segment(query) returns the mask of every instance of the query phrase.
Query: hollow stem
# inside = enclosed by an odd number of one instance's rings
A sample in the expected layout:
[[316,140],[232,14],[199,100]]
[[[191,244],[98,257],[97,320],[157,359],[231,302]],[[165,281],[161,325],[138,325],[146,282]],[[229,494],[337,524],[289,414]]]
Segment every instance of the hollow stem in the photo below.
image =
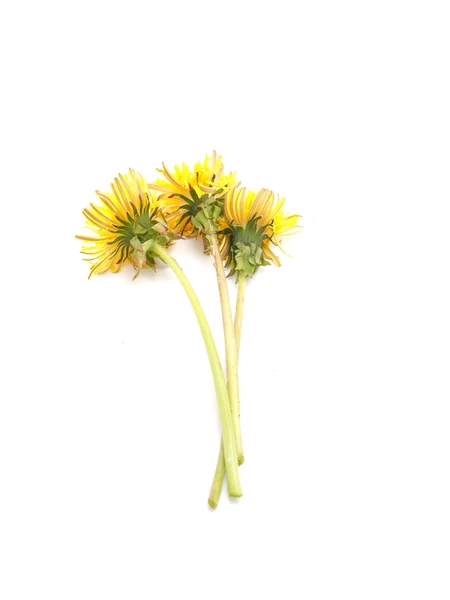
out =
[[208,503],[211,507],[215,509],[217,507],[220,497],[224,479],[225,473],[225,465],[224,454],[223,437],[220,444],[220,450],[218,458],[215,472],[208,499]]
[[[208,502],[211,507],[216,508],[220,498],[225,472],[224,451],[222,439],[221,441],[220,450],[213,480],[210,491]],[[235,315],[234,326],[236,351],[237,361],[239,358],[240,344],[241,338],[244,303],[244,300],[246,288],[246,277],[240,277],[238,280],[238,292]]]
[[227,387],[214,340],[207,320],[198,298],[183,271],[175,259],[161,246],[156,243],[152,247],[152,251],[173,270],[184,289],[189,299],[197,318],[204,340],[210,364],[215,386],[222,426],[223,456],[224,471],[227,475],[229,495],[235,497],[242,496],[238,467],[238,455],[235,439],[234,428],[228,395]]
[[233,321],[229,295],[225,272],[221,255],[219,250],[216,233],[209,236],[211,244],[211,250],[213,257],[216,270],[222,313],[223,326],[226,352],[227,378],[228,391],[234,428],[239,465],[244,462],[244,457],[240,424],[240,408],[238,374],[236,347]]
[[240,344],[241,338],[242,325],[244,306],[244,302],[246,287],[246,277],[241,275],[238,279],[238,293],[237,297],[235,314],[234,325],[236,352],[237,361],[239,361]]

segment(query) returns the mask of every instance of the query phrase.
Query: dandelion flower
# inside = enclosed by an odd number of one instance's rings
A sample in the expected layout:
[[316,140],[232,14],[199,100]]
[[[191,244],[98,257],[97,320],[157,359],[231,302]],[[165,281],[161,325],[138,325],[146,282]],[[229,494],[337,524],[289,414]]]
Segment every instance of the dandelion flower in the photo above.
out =
[[85,260],[91,263],[90,277],[95,273],[103,273],[107,271],[118,272],[126,261],[131,263],[138,272],[140,268],[155,267],[155,258],[148,253],[144,257],[139,244],[153,239],[166,248],[174,238],[160,212],[156,194],[148,190],[148,185],[142,175],[130,169],[127,175],[119,174],[110,187],[110,192],[104,193],[97,191],[96,193],[101,203],[98,205],[91,203],[90,207],[82,210],[87,222],[87,226],[95,235],[78,235],[77,238],[87,243],[82,247],[82,253],[88,256]]
[[[273,263],[279,267],[280,263],[278,256],[272,251],[272,245],[282,249],[280,238],[295,233],[299,230],[297,223],[300,215],[288,215],[283,212],[285,198],[281,199],[270,190],[264,188],[254,192],[243,187],[229,190],[224,198],[223,217],[220,221],[219,249],[222,257],[230,269],[230,275],[236,274],[238,283],[238,291],[234,322],[234,335],[236,362],[236,370],[239,355],[246,284],[246,279],[254,275],[259,267]],[[219,500],[226,467],[222,445],[220,451],[208,501],[210,505],[215,508]],[[240,412],[239,403],[234,410]]]
[[204,160],[196,163],[192,169],[185,163],[174,167],[172,173],[163,162],[162,168],[157,171],[163,176],[149,185],[150,189],[158,191],[163,213],[173,229],[177,234],[191,237],[204,233],[207,228],[205,217],[215,221],[222,211],[222,201],[225,194],[236,186],[236,177],[234,172],[225,173],[222,159],[214,150],[211,156],[207,155]]
[[300,229],[297,225],[300,215],[287,215],[283,211],[285,200],[266,188],[254,191],[242,187],[228,191],[224,200],[224,215],[221,225],[220,251],[230,270],[230,275],[238,274],[247,277],[253,275],[260,266],[267,265],[271,262],[278,266],[281,264],[279,258],[272,250],[272,246],[278,247],[283,251],[281,244],[281,238],[295,233]]
[[234,436],[234,428],[226,383],[212,333],[198,298],[184,273],[174,258],[166,251],[175,236],[162,216],[156,193],[148,190],[148,184],[141,175],[130,169],[127,175],[119,175],[111,185],[111,191],[107,193],[96,192],[101,205],[91,204],[89,208],[83,210],[88,226],[95,235],[91,236],[80,235],[76,237],[86,243],[82,250],[91,264],[90,276],[95,273],[103,273],[107,271],[118,271],[125,262],[130,262],[139,274],[140,268],[155,267],[155,258],[159,258],[171,268],[181,283],[191,303],[203,336],[215,385],[220,414],[227,476],[230,496],[240,497],[242,493],[238,470],[238,454]]

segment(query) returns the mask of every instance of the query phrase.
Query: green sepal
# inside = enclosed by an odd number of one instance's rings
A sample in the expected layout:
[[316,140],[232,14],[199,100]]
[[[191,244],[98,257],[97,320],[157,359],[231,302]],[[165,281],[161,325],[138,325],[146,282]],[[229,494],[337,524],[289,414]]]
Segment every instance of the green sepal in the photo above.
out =
[[151,218],[150,215],[143,215],[135,218],[133,229],[135,234],[129,242],[133,249],[132,255],[137,271],[145,266],[152,268],[156,267],[154,248],[155,243],[166,248],[175,237],[175,236],[169,229],[168,225],[164,219],[160,217]]
[[230,268],[230,276],[236,274],[242,274],[246,277],[252,277],[260,266],[265,266],[271,264],[263,257],[262,248],[255,245],[255,243],[246,244],[242,242],[238,242],[232,245],[227,264]]
[[228,228],[221,232],[231,236],[230,252],[227,258],[226,266],[230,268],[229,276],[238,275],[238,276],[252,277],[259,267],[271,264],[263,255],[262,244],[264,240],[270,239],[266,232],[267,227],[258,227],[259,217],[253,217],[244,227],[239,225],[230,224]]
[[186,202],[179,208],[183,211],[176,225],[178,227],[186,219],[185,228],[189,221],[199,235],[205,236],[216,232],[218,228],[218,220],[223,214],[223,199],[216,196],[216,191],[210,194],[206,193],[199,195],[193,186],[189,186],[189,190],[191,199],[181,194],[173,194],[173,196],[177,196]]

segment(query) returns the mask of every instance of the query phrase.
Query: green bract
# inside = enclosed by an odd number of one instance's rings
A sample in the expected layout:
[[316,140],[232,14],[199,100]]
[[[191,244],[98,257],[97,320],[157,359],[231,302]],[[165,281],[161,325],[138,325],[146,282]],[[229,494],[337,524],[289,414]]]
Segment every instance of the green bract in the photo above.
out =
[[271,264],[264,257],[262,249],[262,242],[271,238],[265,232],[267,227],[258,228],[259,217],[252,217],[245,226],[231,224],[228,228],[220,232],[231,236],[230,245],[230,250],[227,259],[226,266],[230,268],[229,277],[235,274],[249,277],[253,276],[259,267]]

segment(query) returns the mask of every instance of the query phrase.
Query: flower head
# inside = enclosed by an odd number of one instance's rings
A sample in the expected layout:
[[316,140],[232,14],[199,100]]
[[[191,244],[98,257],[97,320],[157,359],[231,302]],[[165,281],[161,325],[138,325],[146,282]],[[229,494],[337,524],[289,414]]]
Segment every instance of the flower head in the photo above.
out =
[[211,156],[206,156],[203,162],[198,162],[190,169],[184,162],[179,166],[175,166],[171,173],[163,162],[162,168],[157,170],[163,177],[148,185],[150,189],[160,192],[159,199],[164,215],[175,232],[180,235],[189,236],[197,236],[208,232],[210,226],[214,226],[218,217],[222,214],[222,204],[225,194],[236,186],[236,175],[232,172],[225,174],[222,159],[214,150]]
[[252,276],[260,266],[267,265],[272,262],[279,267],[281,262],[270,246],[277,246],[282,250],[280,238],[295,233],[301,228],[297,226],[299,215],[290,215],[283,213],[285,198],[281,199],[270,190],[264,189],[253,191],[242,187],[229,191],[226,195],[224,201],[224,217],[220,228],[221,240],[220,245],[222,256],[226,261],[226,265],[230,268],[230,276],[236,273],[240,276]]
[[82,253],[89,257],[85,259],[91,263],[90,275],[109,271],[118,272],[124,263],[129,262],[134,266],[138,275],[140,268],[155,267],[155,260],[150,248],[153,240],[165,247],[169,245],[173,237],[166,222],[161,216],[156,194],[149,191],[147,182],[140,174],[131,169],[126,175],[119,174],[111,185],[111,191],[106,193],[95,192],[102,203],[98,205],[91,203],[89,208],[83,210],[87,226],[96,236],[78,235],[77,238],[88,243],[82,247]]

